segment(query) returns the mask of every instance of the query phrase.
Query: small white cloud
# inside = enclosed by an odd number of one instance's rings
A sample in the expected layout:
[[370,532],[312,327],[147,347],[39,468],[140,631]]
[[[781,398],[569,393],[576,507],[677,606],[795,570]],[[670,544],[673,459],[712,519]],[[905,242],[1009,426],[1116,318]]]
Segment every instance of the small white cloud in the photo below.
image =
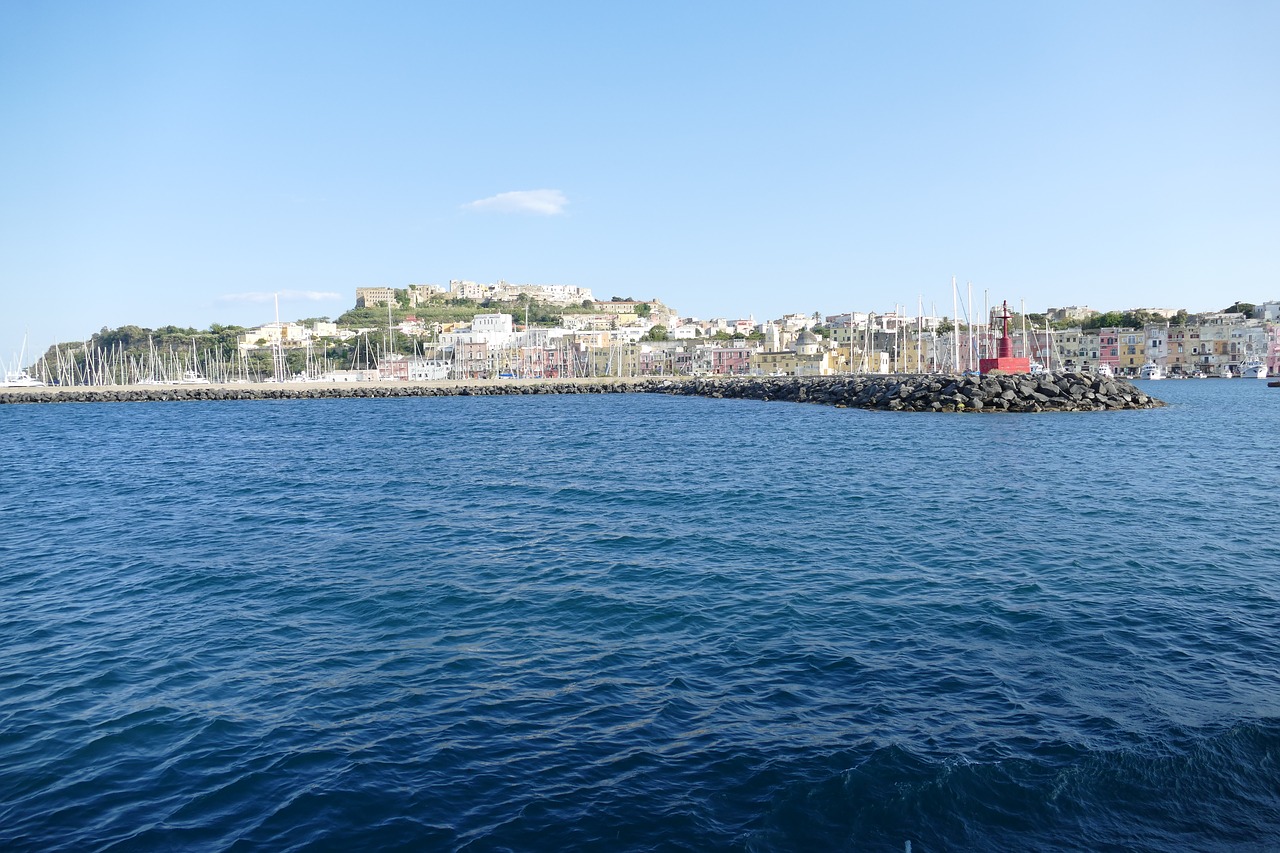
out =
[[[344,298],[339,294],[331,292],[286,290],[277,293],[283,301],[310,301],[315,302],[338,301]],[[217,297],[217,302],[233,302],[262,303],[271,302],[276,297],[277,292],[245,292],[247,293],[228,294]]]
[[569,201],[560,190],[540,189],[534,190],[506,192],[465,204],[464,209],[503,213],[530,213],[548,216],[562,214]]

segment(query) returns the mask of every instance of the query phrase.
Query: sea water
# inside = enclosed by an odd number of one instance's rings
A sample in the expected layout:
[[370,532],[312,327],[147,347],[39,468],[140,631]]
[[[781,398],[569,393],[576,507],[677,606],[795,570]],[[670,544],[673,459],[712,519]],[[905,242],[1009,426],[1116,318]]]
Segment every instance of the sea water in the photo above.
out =
[[1169,408],[1136,412],[973,416],[866,412],[797,404],[644,395],[0,406],[0,848],[8,850],[790,850],[1215,850],[1265,850],[1280,847],[1280,550],[1276,542],[1280,392],[1250,380],[1149,383]]

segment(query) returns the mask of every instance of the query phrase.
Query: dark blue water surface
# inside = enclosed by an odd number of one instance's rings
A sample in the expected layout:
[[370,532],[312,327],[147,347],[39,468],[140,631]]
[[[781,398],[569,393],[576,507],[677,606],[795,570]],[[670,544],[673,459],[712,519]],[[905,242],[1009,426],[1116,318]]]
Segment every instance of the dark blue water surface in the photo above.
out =
[[1280,548],[1277,544],[1280,392],[1258,381],[1153,382],[1169,409],[1120,413],[960,416],[862,412],[806,405],[648,395],[0,406],[0,602],[0,849],[493,850],[904,850],[1260,850],[1280,848]]

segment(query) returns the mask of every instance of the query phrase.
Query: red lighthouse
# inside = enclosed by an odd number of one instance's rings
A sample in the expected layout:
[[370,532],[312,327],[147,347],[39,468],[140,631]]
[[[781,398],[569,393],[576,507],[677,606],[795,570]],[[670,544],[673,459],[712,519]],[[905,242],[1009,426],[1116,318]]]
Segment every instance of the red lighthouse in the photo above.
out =
[[1028,358],[1017,358],[1013,357],[1012,341],[1009,335],[1009,322],[1011,317],[1005,300],[1002,307],[1002,336],[998,341],[996,358],[984,358],[979,360],[979,370],[983,375],[996,371],[1007,374],[1024,373],[1030,373],[1030,364]]

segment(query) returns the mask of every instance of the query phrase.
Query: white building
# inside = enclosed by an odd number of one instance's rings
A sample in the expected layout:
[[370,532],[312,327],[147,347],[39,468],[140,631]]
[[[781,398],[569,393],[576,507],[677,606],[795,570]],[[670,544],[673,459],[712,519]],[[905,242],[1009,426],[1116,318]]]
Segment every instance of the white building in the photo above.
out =
[[473,318],[471,327],[473,335],[484,335],[486,340],[495,335],[509,335],[513,333],[513,317],[509,314],[478,314]]
[[1280,323],[1280,301],[1270,301],[1259,304],[1255,308],[1254,315],[1255,319],[1259,319],[1271,323]]
[[1178,313],[1178,309],[1168,308],[1137,308],[1131,309],[1127,312],[1136,314],[1143,311],[1149,315],[1162,318],[1168,320],[1174,318]]
[[464,280],[451,280],[449,284],[449,293],[452,298],[459,299],[464,298],[479,302],[487,300],[513,301],[522,296],[538,301],[563,306],[580,304],[585,301],[594,301],[591,289],[568,285],[511,284],[503,280],[493,284],[485,284]]
[[776,321],[784,331],[796,333],[805,328],[811,328],[820,322],[810,314],[793,313],[785,315]]
[[273,322],[247,331],[239,336],[236,347],[242,351],[277,345],[288,347],[304,345],[311,336],[311,331],[296,323],[286,322]]
[[470,299],[476,301],[482,301],[488,297],[488,286],[471,281],[451,280],[449,284],[449,295],[455,299]]
[[1083,322],[1098,312],[1086,306],[1068,306],[1059,308],[1049,308],[1045,311],[1049,321],[1056,322],[1068,321],[1073,322]]
[[1145,342],[1145,353],[1147,360],[1154,362],[1162,367],[1167,366],[1169,353],[1169,323],[1150,323],[1144,328]]
[[823,324],[830,328],[865,328],[868,318],[868,314],[864,312],[853,312],[826,316]]
[[411,357],[407,363],[408,381],[427,381],[444,380],[449,378],[452,365],[450,361],[442,359],[435,359],[420,357]]
[[508,302],[522,295],[534,300],[563,306],[580,304],[585,301],[595,301],[590,289],[567,285],[510,284],[500,280],[496,285],[491,286],[490,297]]
[[442,333],[439,337],[439,345],[450,348],[473,344],[485,344],[492,349],[520,345],[528,345],[533,341],[549,339],[550,334],[556,332],[563,334],[563,330],[554,330],[540,329],[518,333],[514,331],[513,317],[509,314],[478,314],[473,319],[470,327]]

